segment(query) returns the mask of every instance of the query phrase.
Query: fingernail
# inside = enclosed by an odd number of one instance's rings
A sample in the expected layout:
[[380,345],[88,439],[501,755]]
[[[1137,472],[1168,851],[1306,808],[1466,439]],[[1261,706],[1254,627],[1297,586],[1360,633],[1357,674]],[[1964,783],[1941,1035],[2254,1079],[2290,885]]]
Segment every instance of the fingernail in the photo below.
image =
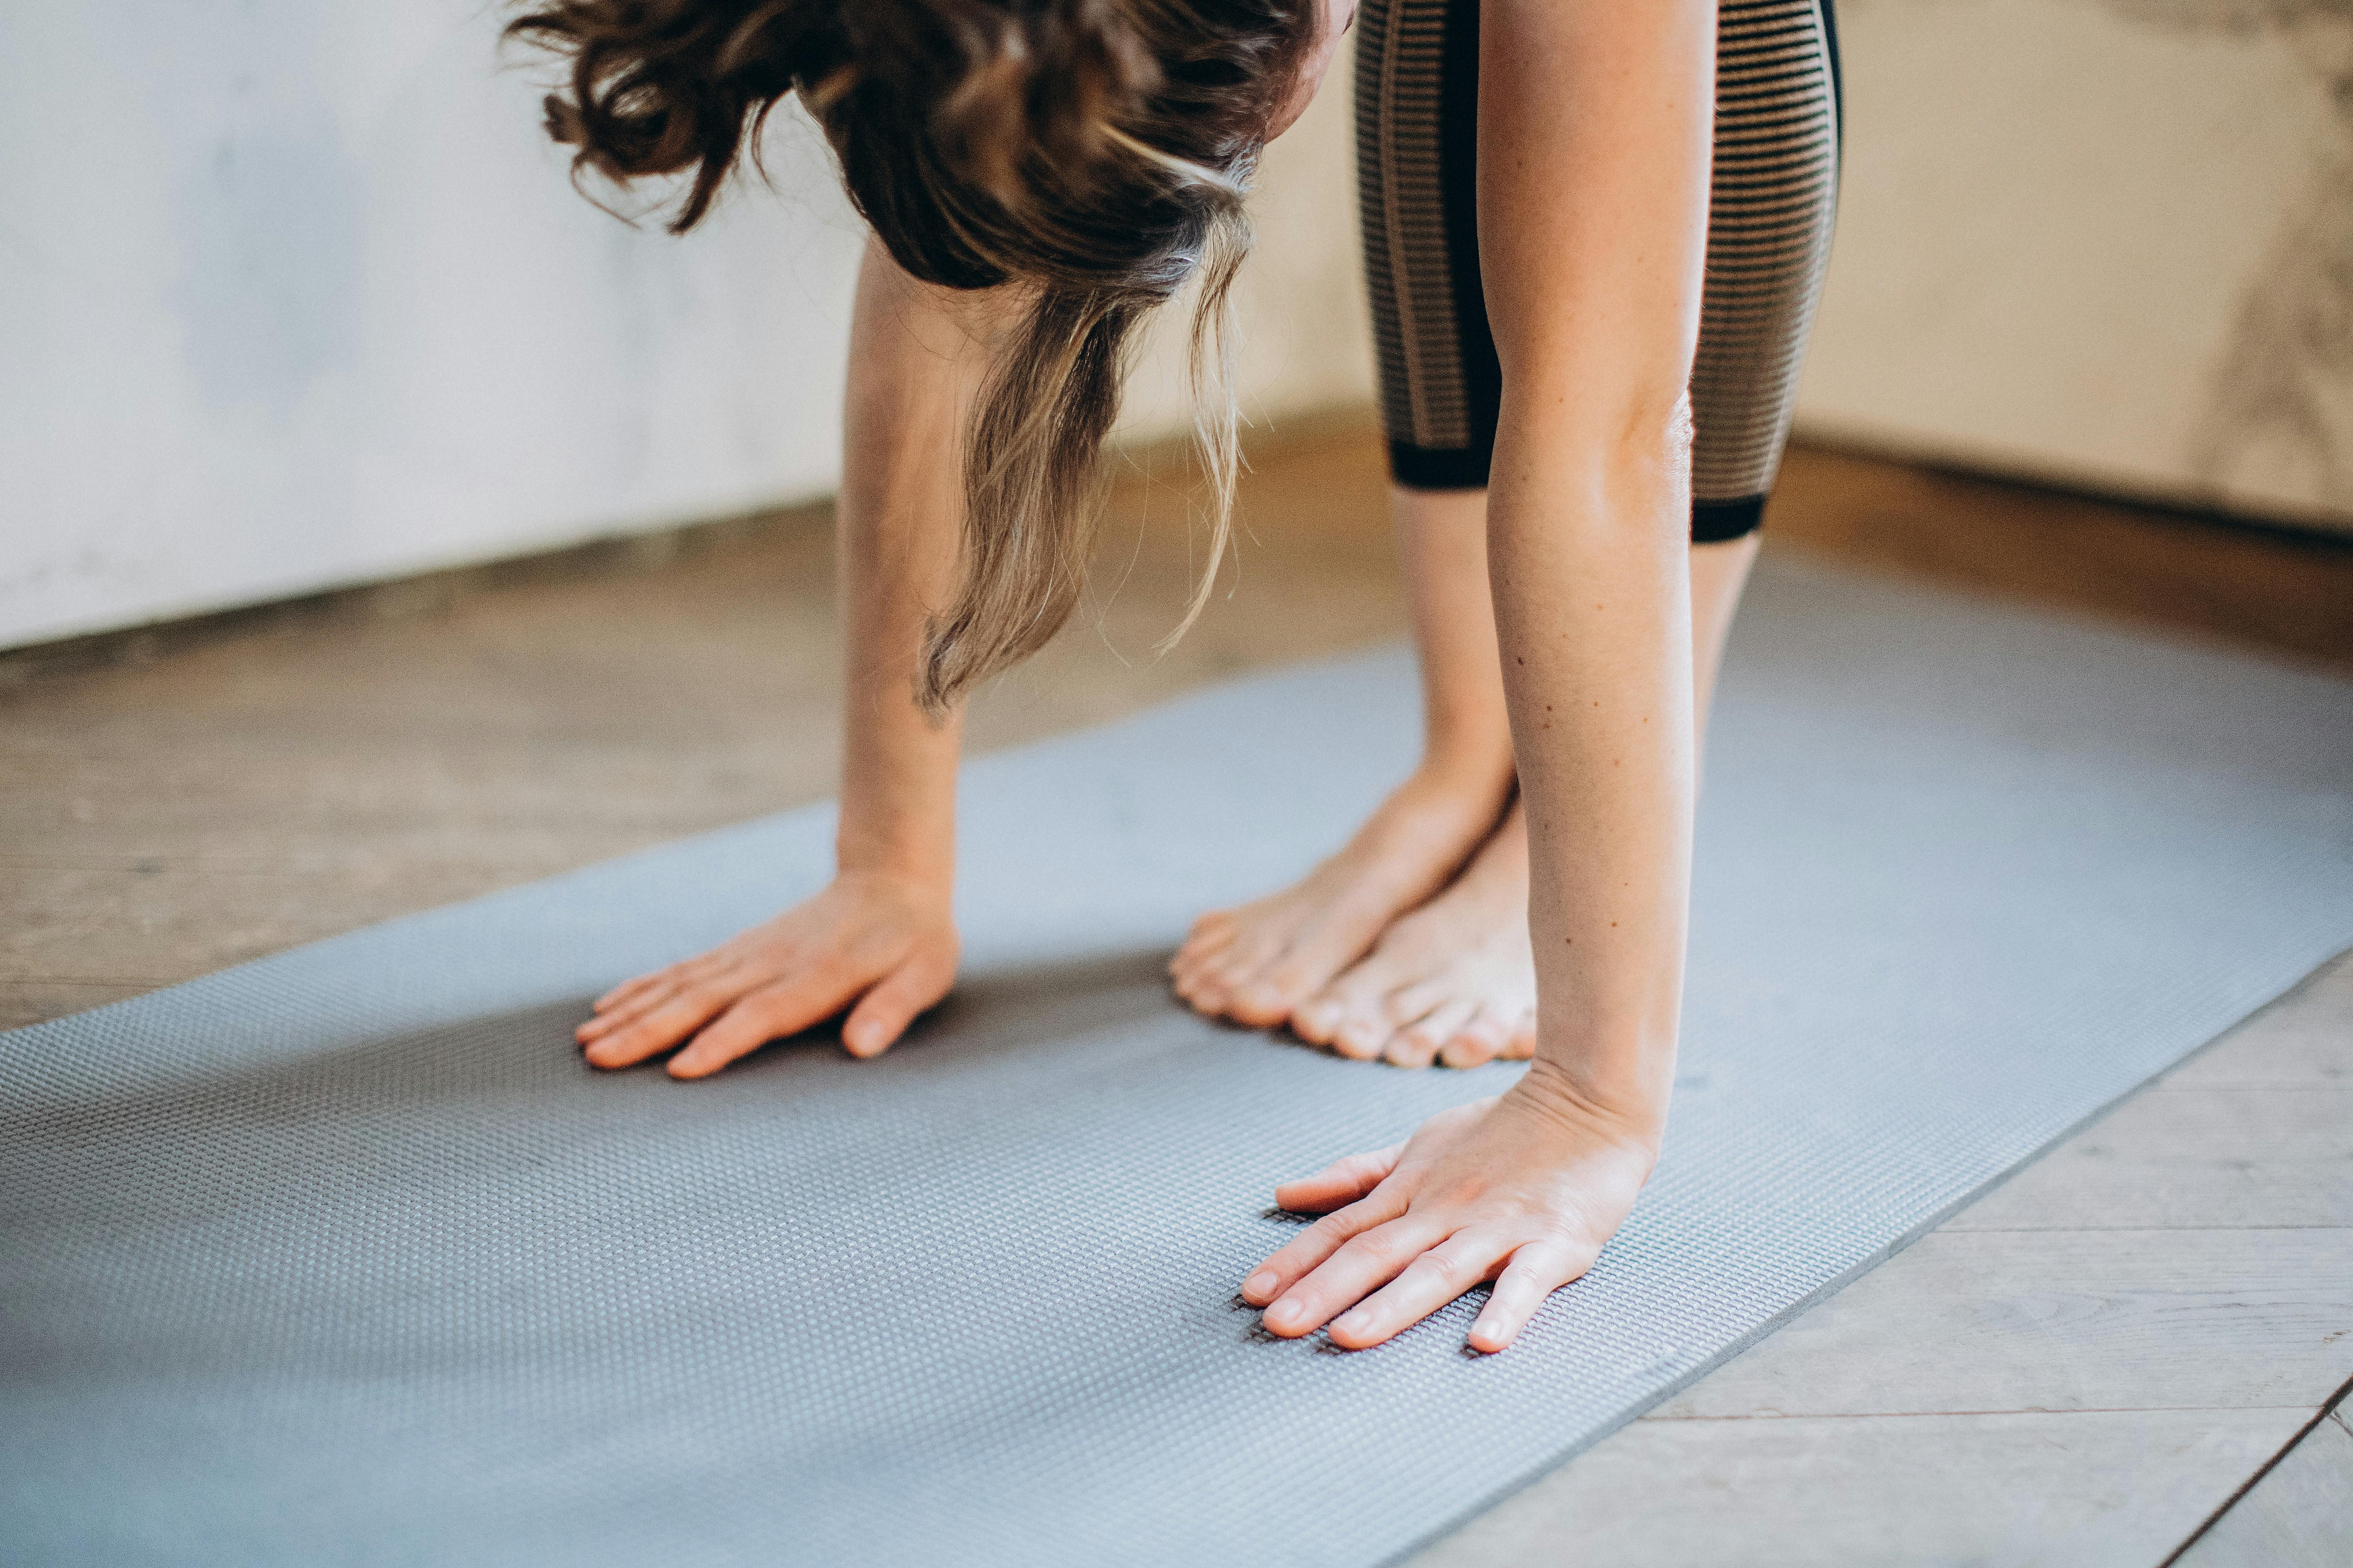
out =
[[1289,1326],[1301,1321],[1304,1316],[1304,1309],[1295,1301],[1286,1300],[1278,1302],[1268,1309],[1264,1314],[1264,1320],[1269,1325],[1278,1327]]
[[1250,1295],[1263,1295],[1273,1290],[1279,1283],[1279,1278],[1272,1270],[1261,1270],[1249,1277],[1245,1281],[1243,1287],[1244,1293]]
[[1367,1330],[1371,1325],[1371,1315],[1367,1310],[1360,1309],[1349,1312],[1340,1319],[1335,1327],[1344,1332],[1356,1333]]

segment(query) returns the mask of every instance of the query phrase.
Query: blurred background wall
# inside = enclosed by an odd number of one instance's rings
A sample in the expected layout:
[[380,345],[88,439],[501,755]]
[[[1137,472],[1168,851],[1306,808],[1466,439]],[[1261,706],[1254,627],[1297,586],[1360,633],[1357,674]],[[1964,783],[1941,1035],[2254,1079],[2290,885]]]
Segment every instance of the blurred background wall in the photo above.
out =
[[[19,645],[812,499],[834,487],[846,310],[860,237],[809,128],[783,115],[768,148],[775,194],[744,189],[685,240],[622,225],[576,196],[537,127],[535,72],[500,67],[497,9],[463,0],[61,0],[0,9],[0,647]],[[1818,437],[2329,528],[2353,514],[2353,0],[1845,0],[1849,161],[1840,240],[1806,387],[1800,428]],[[1345,64],[1306,121],[1269,153],[1246,299],[1245,405],[1261,426],[1370,395],[1352,197]],[[1128,428],[1145,437],[1176,428],[1184,405],[1166,342],[1139,374]]]
[[2341,528],[2353,521],[2353,0],[1839,0],[1849,108],[1841,231],[1804,387],[1801,429],[1810,435],[2252,516]]
[[[776,193],[742,189],[690,237],[628,226],[582,200],[538,127],[538,77],[522,56],[501,69],[498,8],[469,0],[52,0],[0,10],[0,646],[12,646],[748,510],[825,494],[835,486],[847,309],[861,236],[807,122],[781,114],[767,151]],[[1250,282],[1247,395],[1261,416],[1366,396],[1344,94],[1333,96],[1269,163],[1262,248]],[[1180,392],[1163,364],[1141,377],[1135,412],[1147,433],[1183,418]]]

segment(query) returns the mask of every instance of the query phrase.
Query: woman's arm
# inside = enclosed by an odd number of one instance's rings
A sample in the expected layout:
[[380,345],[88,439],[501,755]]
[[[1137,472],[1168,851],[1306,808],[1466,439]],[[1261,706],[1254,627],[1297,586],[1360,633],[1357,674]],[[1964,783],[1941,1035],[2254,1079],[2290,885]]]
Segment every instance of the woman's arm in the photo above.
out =
[[678,1078],[703,1077],[768,1041],[848,1011],[843,1039],[853,1054],[871,1057],[893,1044],[916,1015],[944,997],[955,975],[959,948],[952,919],[955,796],[960,713],[935,723],[913,703],[914,679],[926,619],[953,595],[964,500],[957,453],[987,361],[984,338],[990,301],[914,281],[871,241],[857,286],[846,401],[844,479],[836,513],[846,656],[845,743],[836,879],[818,895],[705,954],[627,983],[604,997],[578,1035],[593,1065],[623,1068],[682,1045],[668,1068]]
[[1277,1194],[1285,1207],[1334,1210],[1263,1265],[1243,1286],[1273,1332],[1299,1336],[1328,1322],[1335,1343],[1377,1344],[1489,1278],[1497,1289],[1469,1335],[1474,1349],[1502,1349],[1553,1289],[1582,1274],[1622,1220],[1655,1159],[1672,1079],[1686,922],[1694,753],[1688,593],[1688,382],[1697,331],[1708,194],[1715,8],[1705,0],[1485,0],[1480,69],[1481,263],[1504,379],[1489,502],[1491,572],[1518,767],[1531,829],[1531,925],[1539,991],[1537,1057],[1527,1076],[1501,1099],[1434,1117],[1406,1146],[1353,1159]]

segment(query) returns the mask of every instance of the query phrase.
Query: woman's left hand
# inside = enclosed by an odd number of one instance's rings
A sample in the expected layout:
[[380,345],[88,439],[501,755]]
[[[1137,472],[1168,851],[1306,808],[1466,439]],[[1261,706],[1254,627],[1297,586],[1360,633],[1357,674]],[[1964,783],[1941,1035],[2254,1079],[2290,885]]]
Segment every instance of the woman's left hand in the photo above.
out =
[[1329,1323],[1331,1342],[1351,1351],[1379,1344],[1486,1280],[1495,1287],[1466,1338],[1471,1349],[1490,1353],[1508,1345],[1554,1289],[1582,1276],[1630,1211],[1657,1157],[1657,1119],[1630,1117],[1601,1107],[1541,1062],[1505,1094],[1432,1115],[1404,1144],[1340,1161],[1318,1174],[1278,1187],[1275,1201],[1285,1209],[1325,1215],[1253,1271],[1240,1290],[1272,1334],[1296,1339]]

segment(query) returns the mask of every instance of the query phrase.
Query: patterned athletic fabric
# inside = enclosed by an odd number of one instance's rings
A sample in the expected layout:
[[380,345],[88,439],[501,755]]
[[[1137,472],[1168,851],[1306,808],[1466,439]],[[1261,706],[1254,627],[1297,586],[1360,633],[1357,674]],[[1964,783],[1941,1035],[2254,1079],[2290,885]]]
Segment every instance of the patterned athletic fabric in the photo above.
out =
[[[1831,0],[1720,0],[1713,180],[1702,322],[1691,391],[1694,422],[1693,540],[1735,539],[1757,528],[1786,439],[1799,362],[1829,247],[1837,183],[1841,110]],[[1358,16],[1356,110],[1361,216],[1393,475],[1409,489],[1483,488],[1488,477],[1502,382],[1478,272],[1475,195],[1478,0],[1365,0]]]

